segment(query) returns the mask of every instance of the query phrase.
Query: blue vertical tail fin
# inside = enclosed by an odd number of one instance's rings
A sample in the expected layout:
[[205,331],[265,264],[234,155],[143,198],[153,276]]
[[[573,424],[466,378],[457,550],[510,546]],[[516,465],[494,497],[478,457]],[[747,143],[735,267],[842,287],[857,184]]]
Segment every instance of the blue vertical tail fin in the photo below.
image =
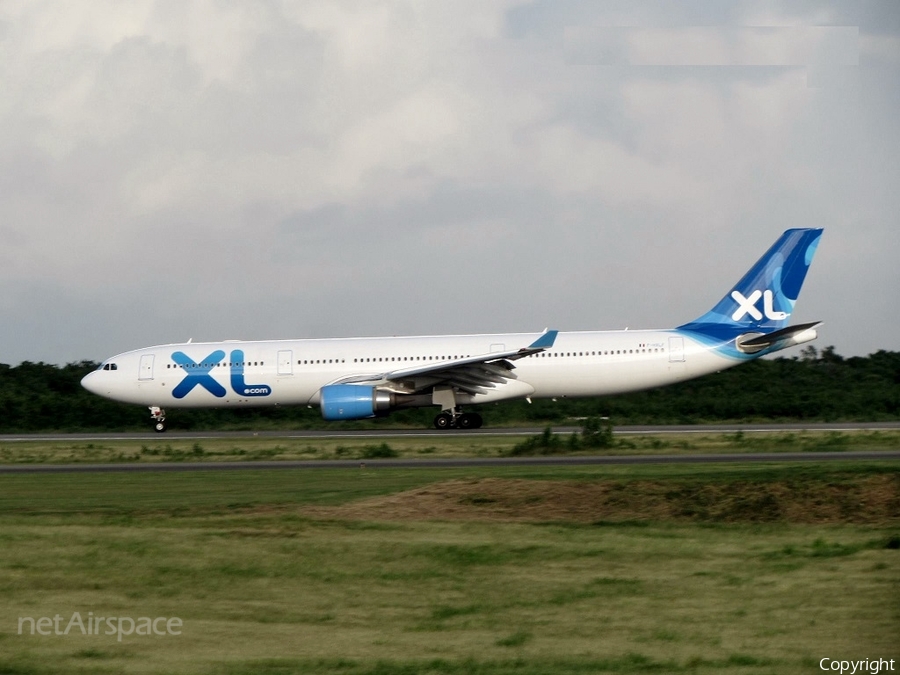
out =
[[823,229],[788,229],[731,290],[708,312],[694,321],[677,328],[717,340],[730,340],[742,334],[750,332],[764,334],[783,329],[788,324],[801,288],[821,237]]

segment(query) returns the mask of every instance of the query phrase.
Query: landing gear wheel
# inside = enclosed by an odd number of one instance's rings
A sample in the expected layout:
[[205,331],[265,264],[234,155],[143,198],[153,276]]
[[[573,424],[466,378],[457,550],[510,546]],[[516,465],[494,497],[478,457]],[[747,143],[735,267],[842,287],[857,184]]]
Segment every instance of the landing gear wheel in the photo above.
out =
[[433,423],[435,428],[441,430],[450,429],[453,425],[453,418],[450,413],[442,412],[435,417]]
[[461,429],[475,429],[481,427],[483,423],[481,416],[476,413],[464,413],[458,417],[456,426]]
[[162,433],[166,431],[167,427],[164,421],[161,420],[154,423],[154,428],[157,433]]

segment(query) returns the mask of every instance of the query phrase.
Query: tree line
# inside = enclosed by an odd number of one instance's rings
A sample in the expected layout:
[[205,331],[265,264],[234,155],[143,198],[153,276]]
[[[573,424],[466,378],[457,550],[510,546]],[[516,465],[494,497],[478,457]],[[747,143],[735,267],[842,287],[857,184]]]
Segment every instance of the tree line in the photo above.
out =
[[[808,346],[796,357],[756,360],[732,369],[668,387],[604,398],[513,401],[479,407],[488,424],[570,424],[573,418],[608,417],[613,424],[684,424],[735,421],[879,421],[900,419],[900,352],[879,351],[864,357],[843,358],[830,346],[820,351]],[[0,433],[51,431],[121,431],[149,429],[149,413],[145,407],[115,403],[91,394],[80,387],[81,378],[99,365],[89,360],[63,366],[26,362],[14,367],[0,363]],[[230,410],[169,410],[171,429],[223,429],[307,428],[335,426],[322,420],[318,410],[300,406],[280,406],[267,408]],[[395,411],[386,420],[340,423],[350,428],[375,424],[429,426],[436,408]]]

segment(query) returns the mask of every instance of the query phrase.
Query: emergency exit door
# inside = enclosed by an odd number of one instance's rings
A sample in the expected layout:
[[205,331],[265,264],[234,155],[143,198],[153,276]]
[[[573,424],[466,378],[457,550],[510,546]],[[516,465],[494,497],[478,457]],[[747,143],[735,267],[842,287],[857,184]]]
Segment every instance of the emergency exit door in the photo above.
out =
[[277,370],[279,376],[289,376],[293,374],[292,362],[293,364],[292,350],[281,350],[278,352],[277,365],[278,363]]
[[669,337],[669,362],[685,362],[684,345],[684,339],[681,337]]
[[152,380],[154,377],[153,371],[154,365],[154,355],[150,354],[141,355],[139,370],[139,380]]

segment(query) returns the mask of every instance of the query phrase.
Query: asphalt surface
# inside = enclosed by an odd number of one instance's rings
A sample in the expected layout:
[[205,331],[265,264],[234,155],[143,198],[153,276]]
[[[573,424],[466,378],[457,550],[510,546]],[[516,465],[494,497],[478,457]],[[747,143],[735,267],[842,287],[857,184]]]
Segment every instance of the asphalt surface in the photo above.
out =
[[441,468],[541,466],[629,465],[650,464],[765,463],[846,461],[851,460],[900,460],[900,451],[861,451],[857,452],[757,453],[729,454],[674,455],[564,456],[477,458],[394,459],[374,460],[320,460],[221,462],[172,462],[100,464],[28,464],[0,466],[0,474],[49,473],[157,472],[170,471],[174,472],[279,469]]
[[[335,430],[226,431],[222,432],[209,431],[187,432],[171,430],[163,434],[157,434],[151,430],[139,433],[18,434],[0,435],[0,442],[77,442],[123,440],[183,440],[268,438],[291,439],[329,438],[334,439],[382,439],[412,437],[518,436],[540,434],[544,428],[506,428],[498,427],[473,430],[399,429]],[[746,433],[804,431],[855,431],[900,430],[900,422],[877,422],[872,423],[739,424],[725,425],[664,425],[618,426],[613,430],[616,435],[655,434]],[[577,426],[554,427],[554,432],[568,434],[582,430]]]

